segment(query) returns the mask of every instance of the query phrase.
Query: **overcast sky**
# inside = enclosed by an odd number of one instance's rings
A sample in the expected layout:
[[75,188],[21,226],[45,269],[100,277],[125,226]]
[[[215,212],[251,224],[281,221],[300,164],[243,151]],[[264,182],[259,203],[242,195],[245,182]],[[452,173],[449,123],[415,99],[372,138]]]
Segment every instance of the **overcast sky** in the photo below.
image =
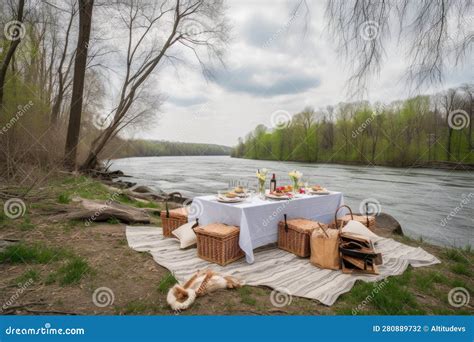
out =
[[[156,86],[167,98],[161,109],[160,118],[155,125],[134,133],[133,137],[140,138],[189,142],[216,143],[231,146],[236,145],[238,137],[243,137],[260,123],[270,126],[272,114],[276,111],[297,112],[308,106],[318,108],[348,100],[344,88],[350,70],[336,54],[334,42],[325,30],[324,1],[309,1],[309,19],[302,10],[292,17],[295,1],[264,1],[234,0],[229,2],[228,16],[233,28],[231,41],[225,57],[227,68],[217,71],[215,81],[206,81],[195,64],[177,70],[171,67],[161,68]],[[370,84],[368,100],[388,102],[408,96],[405,85],[401,80],[406,70],[406,62],[403,51],[395,47],[388,47],[385,64],[380,74]],[[450,70],[445,83],[446,87],[472,81],[474,64],[471,57],[469,64]],[[304,30],[305,19],[309,26]]]

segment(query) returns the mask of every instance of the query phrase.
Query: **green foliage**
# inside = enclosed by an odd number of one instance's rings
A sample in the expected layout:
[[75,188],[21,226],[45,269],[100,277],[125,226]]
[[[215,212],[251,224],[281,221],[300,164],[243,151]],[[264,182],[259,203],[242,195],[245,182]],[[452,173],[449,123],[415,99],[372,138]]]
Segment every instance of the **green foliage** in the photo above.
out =
[[22,244],[12,245],[7,247],[4,251],[0,252],[0,263],[25,264],[29,264],[33,263],[40,264],[45,264],[54,261],[59,260],[70,255],[71,254],[59,248],[53,247],[49,247],[41,244],[37,244],[29,245],[21,243]]
[[456,263],[456,264],[450,267],[450,269],[453,273],[467,276],[471,276],[472,274],[471,266],[467,264],[463,263]]
[[63,193],[58,196],[58,203],[65,204],[69,204],[71,200],[69,194],[65,193]]
[[35,227],[33,223],[32,223],[30,218],[28,214],[25,214],[21,223],[20,224],[20,229],[23,230],[30,230],[34,228]]
[[47,284],[50,284],[54,282],[58,282],[61,286],[68,285],[76,284],[80,282],[82,278],[89,274],[93,273],[93,269],[90,267],[85,259],[75,256],[67,261],[65,265],[61,266],[58,270],[54,272],[49,275],[46,281]]
[[20,286],[26,283],[30,282],[34,282],[39,280],[40,278],[40,273],[35,269],[28,269],[28,270],[23,273],[23,274],[16,278],[14,282]]
[[115,217],[110,217],[107,221],[107,223],[112,224],[120,224],[120,221]]
[[169,272],[161,279],[157,289],[158,289],[159,292],[163,293],[167,293],[170,288],[174,285],[178,283],[178,282],[171,272]]
[[252,295],[252,288],[248,286],[244,286],[242,287],[237,289],[238,294],[239,293],[241,300],[242,303],[245,304],[252,306],[255,306],[257,302],[255,298]]
[[469,263],[469,260],[461,253],[463,252],[457,249],[453,249],[449,248],[451,249],[446,249],[442,255],[445,259],[456,262],[467,264]]
[[212,155],[229,155],[231,151],[231,148],[226,146],[212,144],[186,143],[163,141],[139,140],[130,140],[126,141],[114,141],[115,144],[120,145],[120,149],[112,149],[113,153],[112,157],[119,158],[137,156],[189,156]]
[[[458,130],[454,130],[448,125],[445,112],[434,111],[430,104],[431,97],[419,96],[403,101],[395,102],[389,105],[371,105],[367,102],[345,103],[318,112],[308,109],[294,115],[288,124],[268,130],[261,124],[244,139],[240,139],[238,144],[233,150],[230,156],[254,159],[287,160],[305,162],[326,162],[397,166],[410,166],[426,163],[447,161],[469,163],[474,163],[474,154],[471,149],[469,127]],[[460,99],[457,106],[469,112],[469,101]]]

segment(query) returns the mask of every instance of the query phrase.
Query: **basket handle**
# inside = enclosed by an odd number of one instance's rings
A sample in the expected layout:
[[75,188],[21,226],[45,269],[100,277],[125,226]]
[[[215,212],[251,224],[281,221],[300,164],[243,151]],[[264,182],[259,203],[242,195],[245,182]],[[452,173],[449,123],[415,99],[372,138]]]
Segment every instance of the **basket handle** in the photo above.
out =
[[191,228],[194,232],[194,229],[198,227],[199,225],[199,220],[200,219],[196,218],[196,221]]
[[289,228],[287,222],[287,214],[284,214],[284,228],[286,233],[288,233]]
[[317,223],[322,230],[326,236],[328,238],[329,238],[329,234],[328,236],[326,229],[318,222]]
[[366,219],[367,227],[369,227],[369,203],[367,202],[365,203],[366,211]]
[[350,213],[352,221],[354,219],[352,210],[351,209],[348,205],[342,205],[340,206],[336,209],[335,215],[335,219],[336,229],[337,227],[337,215],[340,209],[344,208],[344,207],[348,209]]

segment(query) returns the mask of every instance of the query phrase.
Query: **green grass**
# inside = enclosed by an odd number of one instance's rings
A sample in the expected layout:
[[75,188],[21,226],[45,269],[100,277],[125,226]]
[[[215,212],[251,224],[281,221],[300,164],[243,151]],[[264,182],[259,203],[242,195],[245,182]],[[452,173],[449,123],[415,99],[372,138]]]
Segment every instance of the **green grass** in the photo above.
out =
[[61,193],[58,197],[57,202],[63,204],[69,204],[71,201],[70,195],[66,193]]
[[120,224],[120,220],[119,220],[115,217],[110,217],[107,221],[107,223],[112,224]]
[[[418,304],[412,290],[410,289],[409,284],[412,279],[413,273],[411,267],[402,275],[394,277],[390,277],[385,280],[374,283],[367,283],[360,281],[357,282],[350,292],[341,296],[341,301],[345,303],[345,306],[335,311],[339,314],[350,314],[355,313],[361,315],[368,314],[389,315],[424,314],[425,312]],[[419,286],[426,289],[431,285],[426,285],[426,278],[420,278],[418,281]]]
[[125,305],[120,311],[121,313],[126,314],[142,314],[154,308],[151,305],[146,302],[137,300],[133,300]]
[[252,306],[255,306],[257,302],[255,298],[253,297],[252,296],[252,288],[248,286],[244,286],[242,287],[237,289],[238,294],[239,293],[241,301],[244,304]]
[[70,254],[62,249],[55,247],[51,247],[41,244],[34,244],[30,245],[21,243],[22,244],[12,245],[7,247],[4,251],[0,252],[0,264],[3,263],[22,264],[25,263],[45,264],[50,262],[55,261],[68,256]]
[[76,284],[80,282],[82,278],[89,274],[93,273],[93,269],[89,265],[85,259],[76,256],[67,261],[65,265],[61,266],[58,270],[50,274],[46,282],[48,285],[54,282],[58,282],[61,286]]
[[39,280],[40,278],[40,273],[35,269],[30,269],[26,271],[23,274],[16,278],[15,278],[14,282],[20,286],[28,282],[34,282]]
[[19,226],[21,230],[25,231],[30,230],[32,230],[35,226],[31,221],[31,220],[28,214],[25,214],[25,215],[22,222],[21,222]]
[[461,275],[469,276],[473,275],[472,274],[471,266],[467,264],[458,262],[454,265],[450,267],[450,269],[453,273]]
[[[446,249],[442,255],[442,257],[443,257],[448,260],[457,262],[462,263],[468,264],[469,262],[469,260],[462,254],[461,250],[455,249]],[[466,253],[470,253],[468,252],[466,251]]]
[[157,289],[160,293],[167,293],[170,288],[178,282],[174,276],[169,272],[161,279]]

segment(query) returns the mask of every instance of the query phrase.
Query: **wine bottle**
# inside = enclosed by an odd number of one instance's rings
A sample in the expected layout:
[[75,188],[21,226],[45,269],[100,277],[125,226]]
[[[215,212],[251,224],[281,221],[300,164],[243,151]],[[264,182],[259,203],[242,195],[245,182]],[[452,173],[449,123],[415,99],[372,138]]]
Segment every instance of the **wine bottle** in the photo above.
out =
[[276,190],[276,180],[274,172],[271,180],[270,183],[270,192],[275,192]]

